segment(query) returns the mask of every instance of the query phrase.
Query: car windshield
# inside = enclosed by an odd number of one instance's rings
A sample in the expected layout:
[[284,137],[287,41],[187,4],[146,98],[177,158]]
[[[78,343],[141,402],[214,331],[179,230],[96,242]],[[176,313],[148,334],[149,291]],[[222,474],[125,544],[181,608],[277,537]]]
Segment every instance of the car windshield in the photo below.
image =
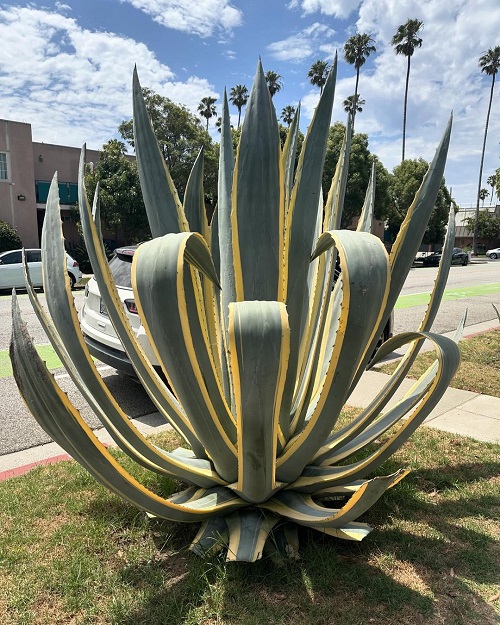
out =
[[132,288],[131,277],[132,258],[136,248],[136,246],[132,247],[122,248],[115,250],[115,254],[108,264],[112,275],[115,282],[116,286],[124,288]]

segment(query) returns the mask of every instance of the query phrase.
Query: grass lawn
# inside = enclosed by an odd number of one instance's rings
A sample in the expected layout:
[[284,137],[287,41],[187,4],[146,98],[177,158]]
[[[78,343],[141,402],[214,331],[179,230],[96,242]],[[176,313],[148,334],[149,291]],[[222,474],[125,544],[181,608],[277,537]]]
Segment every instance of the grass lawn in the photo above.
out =
[[[204,562],[186,549],[197,527],[153,521],[100,486],[73,461],[35,469],[27,475],[0,483],[0,624],[5,625],[22,624],[227,625],[312,625],[442,625],[494,625],[500,617],[499,563],[500,559],[500,446],[482,443],[422,427],[383,467],[384,474],[403,466],[412,469],[410,475],[389,492],[362,518],[374,526],[374,531],[361,543],[342,541],[304,530],[301,534],[301,561],[277,565],[267,558],[254,564],[226,563],[221,556]],[[114,452],[127,468],[150,487],[163,494],[171,492],[176,484],[133,465],[119,452]],[[176,444],[171,433],[156,436],[155,442],[166,447]]]
[[[460,367],[450,385],[455,388],[467,390],[500,398],[500,328],[464,339],[459,344],[462,359]],[[421,353],[416,360],[408,377],[418,378],[435,359],[434,351]],[[386,373],[393,373],[398,363],[391,363],[380,367],[376,366],[376,370]]]

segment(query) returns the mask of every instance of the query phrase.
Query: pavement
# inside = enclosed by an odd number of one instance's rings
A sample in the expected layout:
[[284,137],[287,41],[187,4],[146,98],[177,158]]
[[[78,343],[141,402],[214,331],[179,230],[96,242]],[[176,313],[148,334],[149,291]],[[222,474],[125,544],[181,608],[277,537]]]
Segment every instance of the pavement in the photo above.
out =
[[[424,422],[428,427],[473,438],[485,442],[500,443],[500,398],[493,397],[449,387],[438,404]],[[53,442],[0,456],[0,481],[24,474],[36,466],[53,463],[70,458],[60,446]],[[377,371],[370,370],[365,372],[349,399],[349,405],[361,407],[366,407],[387,381],[389,376]],[[146,435],[158,433],[170,427],[156,412],[132,420],[139,430]],[[464,331],[464,338],[476,335],[499,327],[497,319],[469,326]],[[390,408],[413,384],[413,380],[405,379],[386,408]],[[106,430],[102,427],[94,432],[103,443],[110,446],[114,444]],[[403,355],[404,351],[392,353],[379,364],[396,360]],[[431,343],[425,342],[421,351],[432,349]]]

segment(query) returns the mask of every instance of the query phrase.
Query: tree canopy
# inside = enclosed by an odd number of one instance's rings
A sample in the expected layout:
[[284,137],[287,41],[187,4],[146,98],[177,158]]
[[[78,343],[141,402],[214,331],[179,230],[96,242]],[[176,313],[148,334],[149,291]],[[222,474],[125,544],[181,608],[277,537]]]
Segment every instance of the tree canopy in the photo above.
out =
[[138,172],[136,163],[125,156],[126,145],[114,138],[103,145],[99,159],[93,168],[87,170],[85,179],[89,198],[93,198],[96,186],[99,181],[100,212],[103,228],[117,232],[121,229],[128,243],[136,243],[150,238],[150,232],[141,192]]
[[[214,143],[199,119],[183,106],[179,105],[147,88],[143,88],[146,105],[162,153],[179,193],[183,194],[193,164],[202,145],[205,149],[204,186],[205,193],[213,204],[217,196],[218,145]],[[132,119],[121,122],[118,130],[122,137],[130,146],[134,147]]]
[[[389,206],[388,227],[390,237],[393,242],[397,234],[417,191],[421,184],[430,164],[423,158],[406,160],[394,168],[390,181],[389,188],[390,201]],[[426,244],[443,243],[450,207],[452,201],[443,177],[434,208],[422,242]]]
[[[351,151],[349,162],[349,171],[341,225],[344,229],[351,224],[352,218],[360,215],[369,181],[373,157],[368,148],[368,138],[366,134],[359,133],[352,136]],[[326,199],[335,171],[345,133],[345,125],[337,121],[330,129],[328,138],[323,177],[323,192]],[[388,188],[390,175],[381,162],[376,161],[376,170],[375,218],[385,220],[388,202]]]
[[[477,236],[484,241],[491,241],[495,242],[500,240],[500,218],[493,213],[488,212],[486,209],[479,212],[477,231]],[[470,231],[474,231],[476,222],[475,217],[467,217],[465,221]]]
[[247,102],[249,97],[249,93],[247,87],[244,85],[239,84],[234,87],[232,87],[230,93],[229,97],[229,101],[237,108],[238,112],[238,128],[240,127],[241,117],[241,113],[243,106],[245,106]]
[[328,77],[329,69],[328,63],[326,61],[316,60],[308,71],[308,77],[312,85],[320,87],[320,93],[322,93],[325,84]]
[[272,70],[270,70],[265,73],[265,79],[272,99],[276,93],[280,91],[283,87],[282,76]]

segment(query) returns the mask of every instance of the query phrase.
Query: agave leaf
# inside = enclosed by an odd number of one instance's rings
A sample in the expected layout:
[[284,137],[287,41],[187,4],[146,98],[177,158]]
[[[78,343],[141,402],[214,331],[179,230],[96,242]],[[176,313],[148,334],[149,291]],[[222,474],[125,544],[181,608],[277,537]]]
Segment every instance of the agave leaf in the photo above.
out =
[[290,127],[289,127],[282,154],[282,159],[284,175],[285,193],[285,210],[288,210],[288,207],[292,191],[294,179],[296,153],[297,147],[301,104],[299,103]]
[[219,475],[228,482],[234,482],[237,476],[236,437],[235,422],[222,390],[214,361],[206,325],[204,304],[196,268],[212,279],[217,278],[205,240],[197,233],[180,233],[167,235],[142,244],[134,255],[132,267],[132,283],[137,307],[151,344],[179,400],[184,407],[198,438],[212,459]]
[[82,335],[68,281],[65,285],[66,265],[58,196],[57,178],[54,177],[47,200],[46,214],[42,231],[43,265],[43,274],[52,278],[46,281],[44,286],[51,318],[46,315],[32,286],[29,274],[28,264],[24,263],[26,288],[33,308],[55,351],[79,390],[120,448],[138,463],[156,472],[169,474],[206,487],[224,483],[215,472],[209,461],[177,458],[153,445],[140,433],[120,407],[97,371]]
[[278,520],[276,516],[254,508],[249,508],[226,516],[226,522],[229,529],[229,545],[227,555],[227,561],[233,561],[254,562],[262,557],[265,542],[272,529]]
[[[429,333],[420,333],[408,332],[389,340],[393,343],[393,349],[422,337],[427,338],[434,343],[437,354],[438,362],[437,366],[431,365],[426,375],[433,375],[432,383],[428,384],[426,380],[427,391],[418,405],[392,436],[374,452],[363,459],[348,465],[337,467],[321,467],[313,465],[308,465],[292,487],[303,492],[314,492],[330,485],[346,483],[363,477],[375,469],[402,445],[431,412],[438,402],[458,368],[460,361],[460,353],[456,343],[447,337]],[[317,463],[322,459],[316,458],[314,462]],[[424,380],[419,380],[420,384],[424,384]]]
[[389,256],[391,271],[390,287],[386,304],[380,312],[379,320],[374,326],[368,349],[351,386],[351,393],[366,368],[381,334],[394,307],[417,252],[435,203],[443,176],[449,144],[452,122],[452,115],[449,121],[431,164],[401,226],[397,237]]
[[158,375],[144,353],[133,332],[113,280],[109,267],[102,242],[98,237],[98,229],[93,219],[86,192],[84,176],[85,162],[85,146],[83,146],[80,159],[79,176],[79,208],[83,232],[89,257],[94,271],[94,276],[99,286],[101,296],[103,300],[114,328],[143,386],[161,414],[167,418],[172,425],[192,447],[198,458],[206,458],[205,451],[194,434],[193,428],[178,401]]
[[233,511],[247,504],[228,489],[221,487],[206,490],[204,496],[191,502],[178,504],[157,495],[143,486],[119,465],[93,433],[80,414],[61,390],[36,351],[25,325],[21,317],[16,295],[12,299],[13,311],[13,338],[10,349],[14,375],[24,401],[43,429],[97,480],[113,492],[154,516],[180,522],[194,522]]
[[154,237],[162,236],[169,233],[187,231],[188,227],[184,212],[172,179],[164,160],[156,139],[146,108],[136,68],[134,68],[133,81],[133,112],[134,144],[141,187],[144,202],[152,235]]
[[284,187],[278,127],[275,112],[260,60],[254,83],[248,102],[237,153],[234,175],[231,225],[237,301],[252,300],[282,301],[283,264],[282,260],[284,221]]
[[227,524],[225,518],[219,517],[215,517],[202,522],[200,529],[190,546],[190,550],[197,555],[204,557],[214,554],[229,544],[229,533]]
[[349,168],[349,162],[352,134],[352,120],[350,115],[349,115],[339,157],[325,207],[324,231],[340,229]]
[[322,174],[335,91],[337,60],[335,59],[317,108],[303,144],[295,177],[295,182],[286,216],[285,231],[285,251],[284,288],[291,332],[291,351],[288,378],[284,397],[293,397],[296,380],[300,345],[307,320],[309,299],[307,284],[311,251],[313,247],[318,204],[320,198]]
[[203,187],[204,155],[204,148],[202,147],[199,152],[189,176],[185,191],[183,208],[188,224],[189,231],[200,233],[205,239],[210,246],[210,241],[208,235],[208,222],[206,214]]
[[[306,424],[302,431],[291,439],[277,463],[277,480],[289,483],[296,480],[300,473],[329,435],[344,404],[350,382],[362,357],[373,322],[377,318],[386,296],[388,275],[387,255],[381,241],[376,237],[367,233],[356,233],[349,231],[333,231],[323,235],[336,244],[343,264],[343,298],[337,337],[329,352],[326,348],[321,351],[322,362],[318,370],[322,376],[311,382],[317,390],[313,399],[307,409]],[[366,275],[366,265],[371,267],[369,281]]]
[[[412,343],[389,380],[366,409],[362,411],[354,421],[338,433],[338,437],[346,443],[365,429],[377,416],[392,397],[406,376],[417,356],[423,343],[423,338]],[[430,330],[440,304],[450,269],[455,237],[455,220],[453,207],[450,211],[447,231],[443,248],[443,252],[427,309],[419,328],[421,332]],[[378,363],[383,357],[391,352],[386,350],[394,343],[389,343],[382,346],[369,364],[371,368]],[[327,447],[332,444],[333,436],[327,442]],[[462,329],[465,322],[465,317],[462,323]]]
[[365,199],[357,227],[357,231],[368,232],[372,232],[372,223],[374,211],[376,176],[376,162],[374,158],[372,165],[371,173]]
[[334,537],[347,540],[360,541],[364,539],[372,530],[372,529],[367,523],[351,522],[342,527],[336,528],[322,528],[315,527],[316,530]]
[[352,496],[346,504],[339,509],[328,508],[315,502],[311,496],[289,490],[283,490],[278,493],[270,500],[263,505],[264,508],[290,519],[299,524],[314,528],[321,527],[340,528],[353,521],[371,507],[383,494],[389,488],[404,477],[408,473],[404,471],[400,471],[385,477],[377,477],[364,483]]
[[238,437],[238,482],[234,490],[249,502],[260,502],[266,500],[277,488],[275,479],[277,442],[279,433],[279,419],[282,408],[282,398],[289,354],[290,335],[285,305],[277,302],[243,302],[230,304],[229,348],[231,356],[231,369],[233,380]]

